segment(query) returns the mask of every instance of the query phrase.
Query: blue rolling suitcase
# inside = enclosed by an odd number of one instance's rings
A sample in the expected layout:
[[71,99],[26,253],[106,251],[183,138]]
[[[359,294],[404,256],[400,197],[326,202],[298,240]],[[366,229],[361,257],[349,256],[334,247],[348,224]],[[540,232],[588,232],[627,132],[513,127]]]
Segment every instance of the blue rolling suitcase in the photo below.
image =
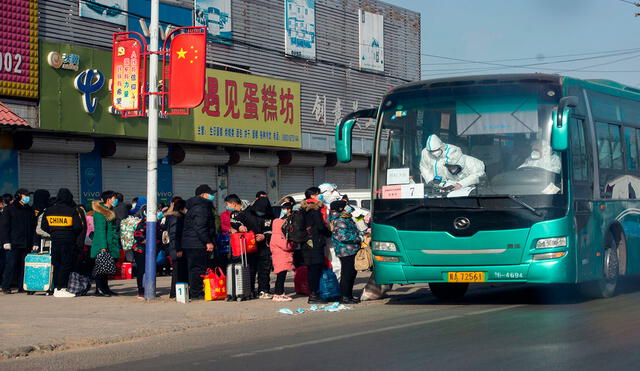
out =
[[45,239],[42,239],[41,248],[38,253],[31,253],[26,256],[25,261],[23,287],[24,291],[34,292],[39,291],[44,292],[49,291],[52,286],[52,275],[53,271],[51,261],[50,247],[47,252],[45,249]]

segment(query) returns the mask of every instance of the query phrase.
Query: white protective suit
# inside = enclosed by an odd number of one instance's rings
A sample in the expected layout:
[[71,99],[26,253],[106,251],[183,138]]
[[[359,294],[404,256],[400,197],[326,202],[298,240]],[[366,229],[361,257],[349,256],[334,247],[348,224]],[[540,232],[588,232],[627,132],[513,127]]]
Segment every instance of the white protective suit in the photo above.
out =
[[457,146],[444,143],[437,135],[433,134],[428,137],[426,145],[421,154],[420,167],[421,176],[426,184],[438,177],[440,177],[443,181],[450,175],[445,165],[450,162],[452,158],[459,158],[462,154],[461,149]]
[[447,171],[445,187],[452,186],[459,184],[463,187],[469,187],[477,185],[480,181],[480,178],[485,175],[485,167],[484,162],[474,157],[456,152],[450,157],[449,164],[452,165],[459,165],[462,170],[458,173],[454,175]]
[[557,153],[553,152],[549,144],[544,141],[533,146],[533,148],[529,158],[522,164],[518,168],[532,167],[539,168],[558,174],[561,172],[561,158]]

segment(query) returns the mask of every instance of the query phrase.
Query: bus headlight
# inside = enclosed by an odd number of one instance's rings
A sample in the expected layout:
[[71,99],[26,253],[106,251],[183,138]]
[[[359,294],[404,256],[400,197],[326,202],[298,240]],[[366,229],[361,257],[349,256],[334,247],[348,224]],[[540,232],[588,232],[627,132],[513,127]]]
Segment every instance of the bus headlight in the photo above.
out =
[[536,249],[544,249],[551,248],[566,247],[567,245],[567,237],[554,237],[556,238],[551,238],[539,239],[536,243]]
[[394,252],[397,251],[397,247],[395,243],[391,242],[386,242],[374,241],[372,245],[372,250],[383,251],[390,251]]

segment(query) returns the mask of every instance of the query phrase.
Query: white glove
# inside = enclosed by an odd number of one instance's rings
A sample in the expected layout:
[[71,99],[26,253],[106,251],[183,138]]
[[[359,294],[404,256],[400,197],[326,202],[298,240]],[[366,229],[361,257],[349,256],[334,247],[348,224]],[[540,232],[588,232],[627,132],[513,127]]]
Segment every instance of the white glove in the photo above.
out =
[[11,249],[11,245],[10,243],[6,243],[3,245],[3,249],[5,250],[9,250]]
[[36,245],[33,245],[32,247],[32,251],[36,252],[37,251],[41,248],[40,247]]

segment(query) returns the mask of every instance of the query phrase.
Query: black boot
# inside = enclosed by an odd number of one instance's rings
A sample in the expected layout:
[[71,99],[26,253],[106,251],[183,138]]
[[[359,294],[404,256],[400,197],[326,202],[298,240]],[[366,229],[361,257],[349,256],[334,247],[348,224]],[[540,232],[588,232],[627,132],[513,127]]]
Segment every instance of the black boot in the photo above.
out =
[[340,301],[341,305],[342,304],[348,305],[359,304],[360,301],[358,299],[350,297],[343,296]]
[[327,304],[327,301],[321,298],[319,295],[315,294],[311,294],[308,299],[308,304]]

